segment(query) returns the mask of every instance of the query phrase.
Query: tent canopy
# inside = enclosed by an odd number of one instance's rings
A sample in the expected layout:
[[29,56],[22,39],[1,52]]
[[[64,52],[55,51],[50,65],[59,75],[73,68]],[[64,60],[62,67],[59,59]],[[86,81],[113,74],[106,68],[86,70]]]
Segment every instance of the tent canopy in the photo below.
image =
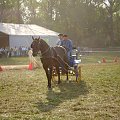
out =
[[12,35],[27,35],[40,36],[41,35],[43,36],[46,35],[44,36],[48,35],[53,36],[57,36],[59,33],[53,31],[37,25],[33,24],[20,24],[6,23],[0,23],[0,32],[7,33],[5,34]]
[[37,25],[31,24],[21,24],[5,23],[0,23],[0,47],[7,46],[12,47],[17,46],[17,47],[25,45],[23,46],[30,46],[30,44],[31,44],[33,40],[32,41],[32,36],[36,37],[40,36],[43,39],[51,46],[56,46],[56,44],[58,40],[58,35],[59,33],[53,31]]

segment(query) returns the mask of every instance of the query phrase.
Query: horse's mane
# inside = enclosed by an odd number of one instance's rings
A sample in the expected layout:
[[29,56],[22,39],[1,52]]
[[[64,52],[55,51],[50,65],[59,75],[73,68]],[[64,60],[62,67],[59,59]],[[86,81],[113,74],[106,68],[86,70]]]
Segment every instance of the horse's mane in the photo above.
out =
[[42,39],[40,39],[40,43],[41,43],[49,47],[50,47],[46,41]]
[[63,50],[65,54],[67,53],[66,48],[62,46],[56,46],[52,47],[48,45],[48,44],[45,40],[41,39],[40,38],[40,42],[45,45],[51,48],[55,48],[56,51],[57,49],[56,53],[58,50]]

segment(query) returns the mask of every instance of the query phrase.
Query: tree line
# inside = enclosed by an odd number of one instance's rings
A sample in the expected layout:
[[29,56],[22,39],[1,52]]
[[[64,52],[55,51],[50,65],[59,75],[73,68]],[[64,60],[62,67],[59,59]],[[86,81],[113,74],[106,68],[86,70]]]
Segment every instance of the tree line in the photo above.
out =
[[69,36],[73,41],[76,46],[100,47],[107,47],[120,46],[120,0],[0,0],[0,22],[24,23],[35,24],[42,26],[55,31],[58,32],[68,34]]

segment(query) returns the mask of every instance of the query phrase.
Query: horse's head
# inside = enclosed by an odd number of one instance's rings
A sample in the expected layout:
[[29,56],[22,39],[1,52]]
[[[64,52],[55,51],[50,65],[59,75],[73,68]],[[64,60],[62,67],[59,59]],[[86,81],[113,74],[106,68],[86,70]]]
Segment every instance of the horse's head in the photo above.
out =
[[33,56],[37,56],[39,50],[39,46],[40,38],[41,37],[35,38],[32,36],[33,41],[31,45],[32,50],[33,52]]

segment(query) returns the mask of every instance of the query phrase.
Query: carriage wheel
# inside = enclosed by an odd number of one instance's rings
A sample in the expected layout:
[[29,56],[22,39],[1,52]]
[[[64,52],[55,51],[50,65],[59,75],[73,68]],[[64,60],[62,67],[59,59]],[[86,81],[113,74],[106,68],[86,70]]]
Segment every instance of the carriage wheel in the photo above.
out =
[[52,75],[52,81],[55,82],[55,79],[57,75],[56,70],[57,69],[53,68]]
[[78,67],[77,65],[76,70],[76,82],[79,83],[80,83],[81,79],[81,66]]
[[[54,82],[58,79],[58,75],[55,67],[54,66],[52,73],[52,82]],[[62,74],[60,70],[60,76],[61,78],[62,76],[61,73]]]

